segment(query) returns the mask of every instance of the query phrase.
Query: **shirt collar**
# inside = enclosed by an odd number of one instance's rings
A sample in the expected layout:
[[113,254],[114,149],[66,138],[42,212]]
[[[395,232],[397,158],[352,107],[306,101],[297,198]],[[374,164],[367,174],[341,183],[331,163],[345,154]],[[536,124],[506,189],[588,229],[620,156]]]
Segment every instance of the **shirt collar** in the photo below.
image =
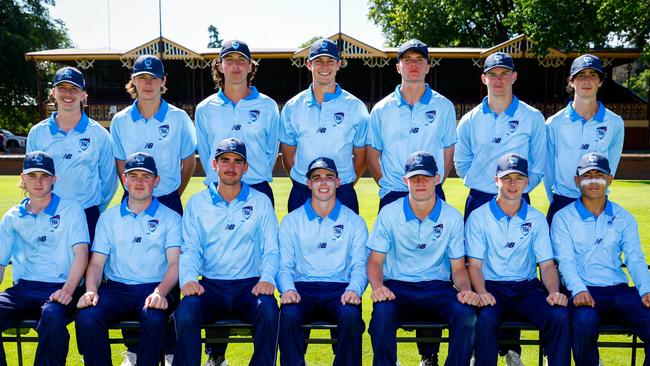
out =
[[[340,86],[336,84],[334,93],[325,93],[323,99],[323,103],[328,102],[333,100],[337,98],[342,94],[342,90]],[[313,83],[312,83],[309,88],[310,93],[309,94],[310,97],[307,103],[310,107],[315,105],[319,105],[319,104],[314,95],[313,90]]]
[[[492,213],[497,220],[501,220],[504,217],[508,217],[501,209],[498,205],[495,197],[489,202],[489,206]],[[527,215],[528,205],[526,201],[522,198],[521,202],[521,206],[517,214],[522,220],[525,220]]]
[[[414,213],[410,205],[409,198],[409,194],[403,198],[403,212],[405,216],[407,222],[413,220],[419,220],[417,216]],[[440,215],[442,206],[440,197],[436,197],[436,202],[432,210],[428,216],[433,222],[437,222]]]
[[[309,221],[311,221],[319,217],[311,205],[312,200],[309,198],[304,205],[306,214]],[[332,210],[328,216],[332,221],[337,221],[338,217],[341,210],[341,203],[337,198],[335,205]]]
[[[572,105],[572,102],[569,102],[566,111],[566,115],[571,122],[582,121],[583,123],[586,122],[575,110]],[[604,106],[601,102],[597,102],[599,107],[597,113],[591,118],[595,121],[600,123],[604,121],[605,114],[606,110]]]
[[[504,113],[510,117],[514,117],[514,115],[518,107],[519,101],[517,97],[513,95],[513,98],[509,106],[505,109]],[[488,102],[488,98],[486,95],[482,101],[482,112],[485,114],[495,113],[490,108]]]
[[[160,122],[164,121],[166,114],[168,110],[168,103],[161,97],[161,103],[158,111],[154,114],[153,118]],[[134,123],[141,119],[146,119],[140,113],[137,107],[139,103],[139,101],[137,98],[132,105],[131,113],[131,117]]]
[[[586,208],[579,197],[575,202],[575,206],[576,210],[583,221],[587,219],[593,217],[595,220],[596,216],[586,209]],[[609,216],[613,216],[613,207],[610,201],[607,199],[604,211],[605,214]]]
[[[85,132],[88,126],[89,122],[88,116],[82,111],[81,117],[74,129],[80,133]],[[56,122],[56,118],[59,112],[55,112],[50,116],[49,123],[49,129],[52,136],[59,132],[65,133],[64,131],[60,130]]]
[[[425,91],[421,98],[420,97],[419,103],[421,103],[425,105],[429,104],[430,101],[432,97],[433,93],[429,85],[425,83]],[[404,99],[401,93],[401,84],[399,84],[396,88],[394,94],[394,99],[398,102],[398,106],[402,106],[406,105],[410,106]]]
[[[155,197],[153,197],[152,201],[147,209],[143,212],[149,216],[154,217],[160,204],[158,199]],[[134,216],[132,217],[137,217],[137,214],[128,208],[128,198],[122,201],[120,205],[120,213],[122,217],[129,215]]]
[[[221,102],[221,105],[227,104],[231,104],[233,107],[237,105],[232,100],[227,97],[223,91],[223,89],[219,89],[217,95]],[[241,100],[252,100],[256,99],[259,95],[259,91],[253,86],[249,86],[250,93]]]
[[[222,202],[226,205],[230,204],[222,198],[218,192],[217,187],[218,183],[214,181],[214,183],[208,186],[209,193],[212,199],[212,204],[216,205]],[[249,187],[245,182],[241,181],[241,191],[235,199],[243,202],[247,200],[250,191]]]
[[[52,192],[52,197],[50,202],[46,208],[42,211],[50,216],[54,216],[58,208],[60,201],[60,197]],[[27,210],[27,205],[29,201],[29,198],[25,198],[19,206],[19,214],[22,218],[27,215],[31,215],[36,216]]]

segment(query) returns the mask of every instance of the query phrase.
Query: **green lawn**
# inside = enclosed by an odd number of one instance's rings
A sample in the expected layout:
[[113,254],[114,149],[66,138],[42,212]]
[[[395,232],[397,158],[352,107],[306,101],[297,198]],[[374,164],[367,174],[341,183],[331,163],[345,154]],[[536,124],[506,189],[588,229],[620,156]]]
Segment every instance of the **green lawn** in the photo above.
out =
[[[650,257],[650,181],[616,181],[611,190],[611,199],[628,209],[636,218],[639,224],[641,240],[646,257]],[[377,187],[371,179],[363,178],[356,187],[361,207],[361,213],[370,229],[375,220],[378,204]],[[0,211],[4,212],[23,198],[17,186],[19,178],[15,176],[0,176]],[[277,205],[276,212],[280,220],[287,214],[286,203],[290,188],[289,178],[277,178],[272,184]],[[468,190],[464,187],[459,179],[449,179],[445,185],[446,195],[450,204],[462,211]],[[310,345],[307,355],[307,363],[313,366],[331,365],[333,357],[329,345]],[[252,351],[252,345],[239,345],[235,344],[228,347],[227,358],[232,366],[246,365]],[[602,349],[601,354],[605,365],[625,365],[629,363],[630,350]],[[414,344],[399,344],[400,363],[405,366],[417,365],[419,358]],[[68,365],[82,365],[76,346],[74,327],[70,326],[71,336],[70,349]],[[543,189],[539,187],[531,195],[532,204],[545,213],[548,205]],[[184,203],[193,194],[203,189],[202,178],[193,178],[183,198]],[[363,348],[364,365],[371,365],[372,351],[368,334],[365,332]],[[524,362],[529,365],[534,365],[537,358],[537,347],[524,347]],[[365,292],[364,299],[364,320],[369,323],[371,312],[370,290]],[[9,365],[17,365],[15,344],[7,344],[6,351]],[[34,345],[25,345],[24,350],[26,365],[33,364]],[[113,362],[118,365],[121,361],[120,353],[125,349],[121,346],[113,346]],[[6,289],[10,284],[10,272],[8,270],[0,289]],[[446,352],[446,346],[443,344],[440,356],[442,365]],[[524,337],[529,338],[537,337],[535,332],[524,332]],[[644,352],[640,350],[637,364],[641,366]],[[118,202],[121,192],[115,195],[114,203]],[[625,338],[608,335],[607,339]],[[315,335],[325,335],[325,333],[318,331]],[[500,359],[500,365],[505,363]]]

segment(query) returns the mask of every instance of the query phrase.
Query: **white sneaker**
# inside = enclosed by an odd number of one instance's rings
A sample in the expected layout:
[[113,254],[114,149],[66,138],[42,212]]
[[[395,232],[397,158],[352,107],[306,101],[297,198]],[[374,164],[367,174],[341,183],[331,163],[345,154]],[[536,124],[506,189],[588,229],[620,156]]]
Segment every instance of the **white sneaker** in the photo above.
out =
[[475,358],[473,353],[472,356],[470,360],[469,366],[475,366]]
[[432,357],[422,357],[420,362],[419,365],[420,366],[437,366],[437,359],[435,359]]
[[129,351],[125,351],[121,353],[124,357],[123,361],[120,366],[136,366],[137,358],[137,354]]
[[204,365],[205,366],[228,366],[228,363],[224,356],[220,355],[215,357],[209,356],[207,360]]
[[174,357],[174,355],[172,354],[165,354],[164,357],[164,365],[167,366],[172,366],[173,361]]
[[509,350],[507,355],[505,357],[506,365],[509,366],[524,366],[523,362],[521,360],[521,356],[517,353],[511,350]]
[[601,358],[599,358],[599,366],[604,366],[603,362]]

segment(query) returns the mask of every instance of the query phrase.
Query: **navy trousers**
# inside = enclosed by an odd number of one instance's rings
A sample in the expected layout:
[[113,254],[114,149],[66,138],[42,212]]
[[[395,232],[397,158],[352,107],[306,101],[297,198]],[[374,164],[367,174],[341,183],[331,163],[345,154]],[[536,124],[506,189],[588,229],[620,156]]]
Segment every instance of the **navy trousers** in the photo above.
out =
[[294,284],[301,298],[300,303],[282,305],[280,313],[280,361],[283,366],[305,365],[304,354],[306,350],[305,335],[301,325],[315,321],[326,321],[337,325],[338,335],[335,356],[333,365],[338,366],[348,365],[352,366],[361,365],[362,335],[365,328],[360,305],[342,305],[340,299],[348,284],[344,283],[318,282],[298,282]]
[[374,354],[373,361],[373,366],[394,366],[397,361],[396,331],[403,321],[443,321],[448,323],[450,332],[449,352],[445,365],[465,366],[469,364],[474,344],[476,319],[474,307],[457,302],[457,292],[450,281],[434,281],[408,282],[392,280],[386,280],[385,284],[396,296],[395,300],[374,303],[369,329]]
[[[308,186],[292,180],[292,186],[288,200],[288,213],[302,206],[307,200],[311,198],[311,191]],[[357,195],[352,183],[347,184],[343,184],[338,187],[336,191],[336,197],[341,203],[356,213],[359,214],[359,205]]]
[[80,310],[75,321],[77,336],[77,342],[81,352],[84,356],[84,365],[111,365],[111,354],[108,331],[109,325],[125,320],[132,320],[139,321],[140,325],[137,349],[137,361],[140,366],[155,366],[163,356],[166,330],[169,322],[169,315],[177,305],[173,296],[167,296],[169,306],[167,310],[143,308],[145,300],[154,290],[159,283],[129,285],[114,281],[108,281],[101,285],[98,291],[99,300],[97,305]]
[[90,246],[94,242],[95,230],[100,214],[98,206],[90,206],[84,210],[87,222],[89,232]]
[[645,358],[643,365],[650,366],[650,309],[643,305],[637,289],[626,284],[621,284],[612,286],[600,287],[588,286],[588,290],[596,303],[596,308],[583,306],[577,307],[571,303],[569,309],[571,313],[573,329],[573,336],[572,343],[575,366],[598,365],[599,355],[597,343],[600,324],[621,324],[629,328],[644,342]]
[[200,328],[202,324],[224,319],[239,319],[254,324],[253,340],[254,346],[254,352],[249,364],[257,366],[268,366],[275,365],[278,336],[279,309],[275,297],[267,295],[256,296],[251,293],[252,288],[257,284],[260,278],[252,278],[237,280],[216,280],[203,278],[200,283],[206,291],[201,295],[184,296],[173,316],[175,323],[177,342],[173,365],[195,366],[200,364],[201,358],[201,337]]
[[264,193],[271,201],[273,207],[275,207],[274,204],[274,197],[272,189],[269,183],[265,181],[259,183],[250,185],[250,187],[255,189],[262,193]]
[[[39,319],[36,330],[38,334],[38,344],[33,365],[40,366],[65,365],[69,346],[69,334],[66,327],[74,314],[80,291],[76,291],[70,304],[64,305],[57,302],[49,302],[50,295],[64,286],[60,283],[52,283],[24,280],[20,280],[16,285],[0,293],[0,341],[2,332],[16,322],[26,319]],[[3,346],[0,342],[0,365],[5,366],[7,365]]]
[[[392,191],[387,193],[384,197],[380,199],[378,212],[386,205],[393,202],[399,198],[404,197],[408,195],[408,191]],[[436,196],[446,202],[445,194],[441,184],[437,184],[435,188]]]
[[547,221],[550,228],[553,218],[556,213],[563,208],[572,203],[578,199],[560,195],[554,194],[550,203],[549,208],[547,212]]
[[497,366],[498,344],[498,332],[503,321],[521,319],[531,322],[541,330],[550,365],[565,366],[570,366],[570,338],[569,313],[566,307],[548,305],[546,301],[547,294],[538,279],[526,281],[486,281],[486,290],[496,298],[496,305],[479,308],[477,315],[475,359],[477,365]]

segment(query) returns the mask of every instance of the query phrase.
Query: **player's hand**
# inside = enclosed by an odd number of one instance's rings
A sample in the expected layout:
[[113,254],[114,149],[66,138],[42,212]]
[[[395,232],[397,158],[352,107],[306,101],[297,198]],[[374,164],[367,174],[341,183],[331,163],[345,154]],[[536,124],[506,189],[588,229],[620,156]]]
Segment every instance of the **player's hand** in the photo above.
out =
[[264,281],[259,281],[253,288],[251,291],[255,296],[266,295],[272,295],[274,294],[275,286],[272,284],[268,282]]
[[296,304],[300,302],[301,298],[299,294],[296,290],[290,290],[286,291],[281,295],[280,302],[282,304]]
[[53,302],[57,302],[62,304],[64,305],[68,305],[72,300],[72,295],[62,288],[50,295],[49,300],[49,301]]
[[390,301],[395,299],[396,297],[394,293],[387,287],[386,286],[382,286],[372,291],[371,297],[373,301],[373,302]]
[[558,292],[553,292],[547,296],[546,300],[549,305],[554,306],[556,306],[554,305],[566,307],[568,303],[568,299],[567,296],[562,293]]
[[647,293],[642,296],[642,302],[644,306],[649,307],[650,307],[650,293]]
[[342,305],[350,304],[353,305],[359,305],[361,302],[361,298],[356,292],[348,290],[343,293],[341,297],[341,301]]
[[159,293],[157,289],[152,293],[145,299],[144,306],[145,310],[147,308],[165,310],[168,306],[168,302],[165,296],[163,296]]
[[88,291],[82,295],[79,300],[77,306],[77,308],[84,308],[97,305],[99,297],[97,296],[99,295],[92,291]]
[[573,300],[573,304],[576,306],[589,306],[593,308],[594,308],[596,304],[595,301],[588,291],[584,291],[579,293],[575,296]]
[[480,302],[480,298],[478,294],[470,290],[465,290],[457,293],[457,297],[458,301],[462,304],[467,304],[473,306],[479,306]]
[[492,306],[496,304],[497,302],[493,295],[489,292],[485,292],[483,293],[478,294],[479,298],[479,306],[481,307],[488,306]]
[[197,295],[198,296],[202,295],[205,291],[204,287],[201,285],[196,281],[190,281],[185,284],[181,289],[181,293],[185,296]]

